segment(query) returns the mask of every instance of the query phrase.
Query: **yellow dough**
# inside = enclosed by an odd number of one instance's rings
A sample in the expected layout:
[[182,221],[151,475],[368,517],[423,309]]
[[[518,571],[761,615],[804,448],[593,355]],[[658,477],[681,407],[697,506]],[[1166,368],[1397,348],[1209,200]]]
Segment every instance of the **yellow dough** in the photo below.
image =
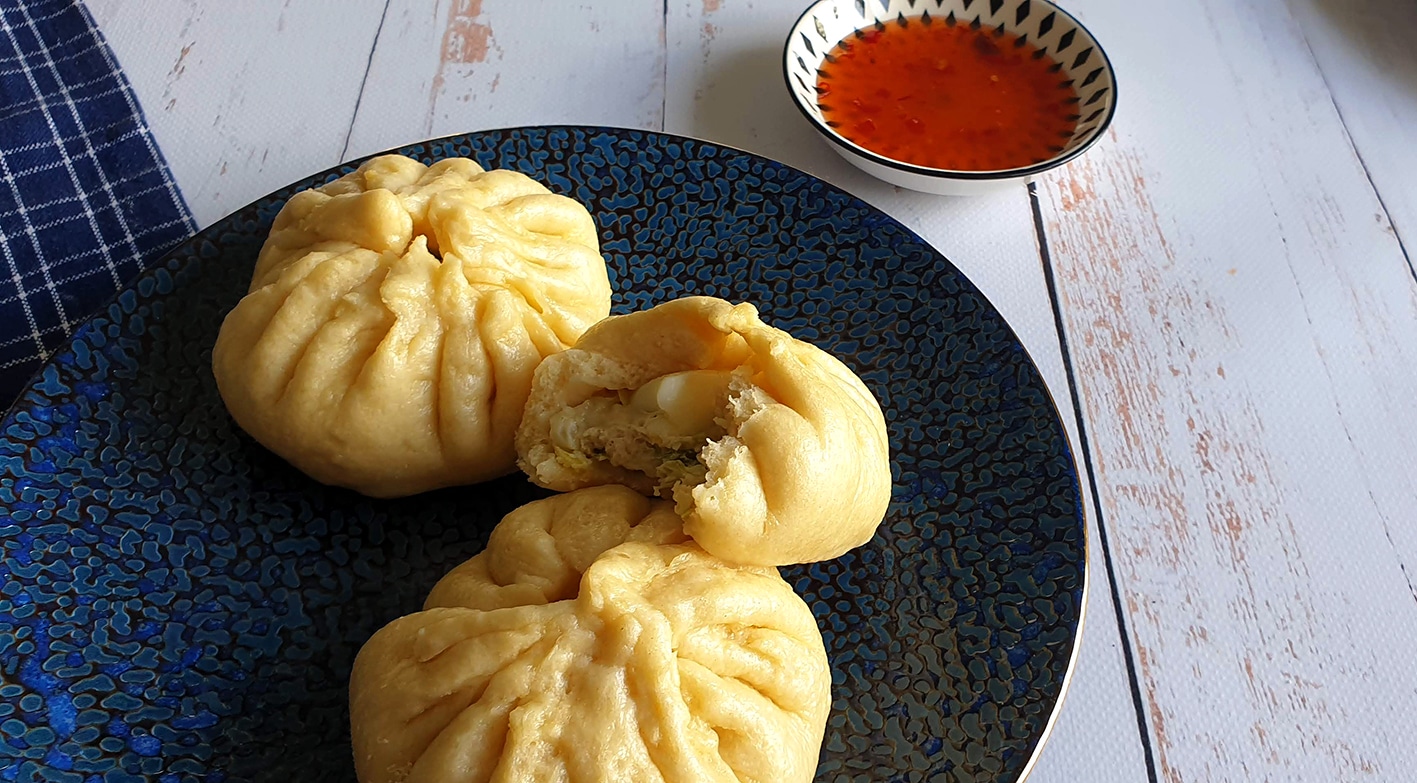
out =
[[617,486],[589,489],[532,503],[510,514],[493,533],[488,549],[438,583],[424,611],[396,620],[374,635],[358,654],[350,683],[352,738],[359,783],[622,783],[808,783],[815,773],[830,702],[830,672],[819,630],[808,607],[772,568],[728,564],[685,542],[670,505]]
[[671,301],[646,311],[608,318],[589,329],[573,349],[548,358],[538,369],[516,442],[520,465],[537,484],[560,491],[617,482],[646,494],[674,499],[687,533],[706,551],[727,560],[758,565],[779,565],[828,560],[869,541],[882,520],[890,500],[891,480],[888,437],[879,404],[858,377],[830,354],[761,322],[754,307],[702,296]]
[[392,154],[370,160],[353,173],[321,187],[295,194],[282,209],[259,256],[248,293],[224,320],[213,354],[213,369],[223,399],[236,422],[254,438],[315,479],[379,497],[403,496],[443,486],[478,482],[510,472],[516,467],[513,441],[536,365],[545,357],[573,345],[585,329],[609,313],[610,287],[593,220],[583,206],[514,171],[485,171],[469,159],[445,159],[430,166]]

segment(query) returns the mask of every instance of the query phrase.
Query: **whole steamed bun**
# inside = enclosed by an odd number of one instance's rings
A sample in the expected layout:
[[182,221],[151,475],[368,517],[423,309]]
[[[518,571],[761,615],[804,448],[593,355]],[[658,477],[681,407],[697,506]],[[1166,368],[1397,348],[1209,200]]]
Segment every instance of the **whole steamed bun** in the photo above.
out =
[[830,669],[812,612],[772,568],[729,564],[686,542],[670,503],[648,500],[625,487],[607,486],[549,498],[514,510],[495,530],[487,549],[435,586],[424,611],[393,621],[368,640],[355,661],[350,688],[352,737],[359,783],[423,783],[556,780],[571,783],[809,782],[815,773],[830,702]]
[[400,155],[372,158],[354,172],[321,187],[297,193],[283,206],[258,257],[248,293],[225,318],[213,354],[213,369],[221,395],[235,421],[255,439],[316,480],[379,497],[405,496],[438,487],[479,482],[515,469],[513,441],[536,365],[545,357],[573,345],[586,328],[608,314],[611,292],[594,222],[583,206],[514,171],[485,171],[471,159],[444,159],[430,166]]
[[550,357],[538,368],[516,443],[521,467],[539,485],[561,491],[602,484],[624,484],[645,494],[674,499],[687,533],[707,552],[731,561],[765,566],[829,560],[871,539],[887,511],[892,485],[887,431],[879,404],[863,382],[833,355],[762,322],[753,306],[706,297],[687,297],[631,314],[611,317],[590,328],[573,349]]

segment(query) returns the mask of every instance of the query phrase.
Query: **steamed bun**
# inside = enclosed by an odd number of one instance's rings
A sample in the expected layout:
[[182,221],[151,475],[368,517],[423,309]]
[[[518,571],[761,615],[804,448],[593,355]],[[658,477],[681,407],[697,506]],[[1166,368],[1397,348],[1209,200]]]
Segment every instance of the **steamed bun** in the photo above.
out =
[[682,540],[669,503],[650,501],[623,487],[603,487],[537,501],[509,515],[495,532],[487,550],[438,584],[423,611],[394,621],[374,635],[359,653],[351,680],[351,726],[359,783],[481,783],[485,781],[806,783],[815,772],[830,702],[830,670],[813,614],[774,569],[729,564]]
[[579,588],[578,580],[596,558],[609,549],[626,542],[676,544],[688,542],[680,520],[669,503],[651,500],[623,486],[611,485],[581,490],[526,504],[507,514],[492,532],[485,550],[451,571],[434,586],[424,607],[457,606],[483,610],[548,603],[574,598]]
[[610,287],[593,220],[584,207],[513,171],[486,171],[469,159],[446,159],[429,166],[399,155],[372,158],[352,173],[323,186],[295,194],[281,210],[258,257],[249,292],[225,318],[212,356],[219,391],[236,422],[259,442],[317,480],[382,498],[494,478],[515,469],[513,438],[537,363],[574,343],[584,330],[609,313]]
[[829,560],[870,540],[882,520],[892,493],[888,439],[880,406],[861,380],[832,355],[762,322],[753,306],[691,296],[597,323],[573,349],[548,358],[538,369],[516,441],[520,465],[538,485],[561,491],[613,482],[675,501],[686,531],[707,552],[728,560],[762,566]]

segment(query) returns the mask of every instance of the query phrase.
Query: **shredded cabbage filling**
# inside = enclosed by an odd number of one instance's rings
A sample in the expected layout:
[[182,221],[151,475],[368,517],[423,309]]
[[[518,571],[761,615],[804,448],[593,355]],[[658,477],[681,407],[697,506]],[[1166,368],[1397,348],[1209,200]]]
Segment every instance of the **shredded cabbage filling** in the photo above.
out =
[[654,481],[653,489],[655,496],[673,499],[681,515],[692,507],[692,489],[707,481],[708,468],[700,458],[705,445],[728,434],[725,417],[732,373],[725,371],[701,370],[670,374],[656,379],[635,390],[609,390],[578,405],[556,413],[550,424],[556,462],[568,470],[581,471],[600,460],[645,475]]

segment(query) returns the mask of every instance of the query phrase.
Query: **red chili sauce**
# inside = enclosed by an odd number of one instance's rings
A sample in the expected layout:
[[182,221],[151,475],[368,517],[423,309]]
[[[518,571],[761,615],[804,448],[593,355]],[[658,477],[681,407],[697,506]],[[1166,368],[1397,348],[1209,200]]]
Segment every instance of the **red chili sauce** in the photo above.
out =
[[819,105],[828,124],[849,140],[880,155],[903,162],[940,169],[976,171],[1024,167],[1049,159],[1061,151],[1077,125],[1077,93],[1058,63],[1014,34],[933,19],[927,23],[918,18],[870,27],[848,36],[828,54],[818,73]]

